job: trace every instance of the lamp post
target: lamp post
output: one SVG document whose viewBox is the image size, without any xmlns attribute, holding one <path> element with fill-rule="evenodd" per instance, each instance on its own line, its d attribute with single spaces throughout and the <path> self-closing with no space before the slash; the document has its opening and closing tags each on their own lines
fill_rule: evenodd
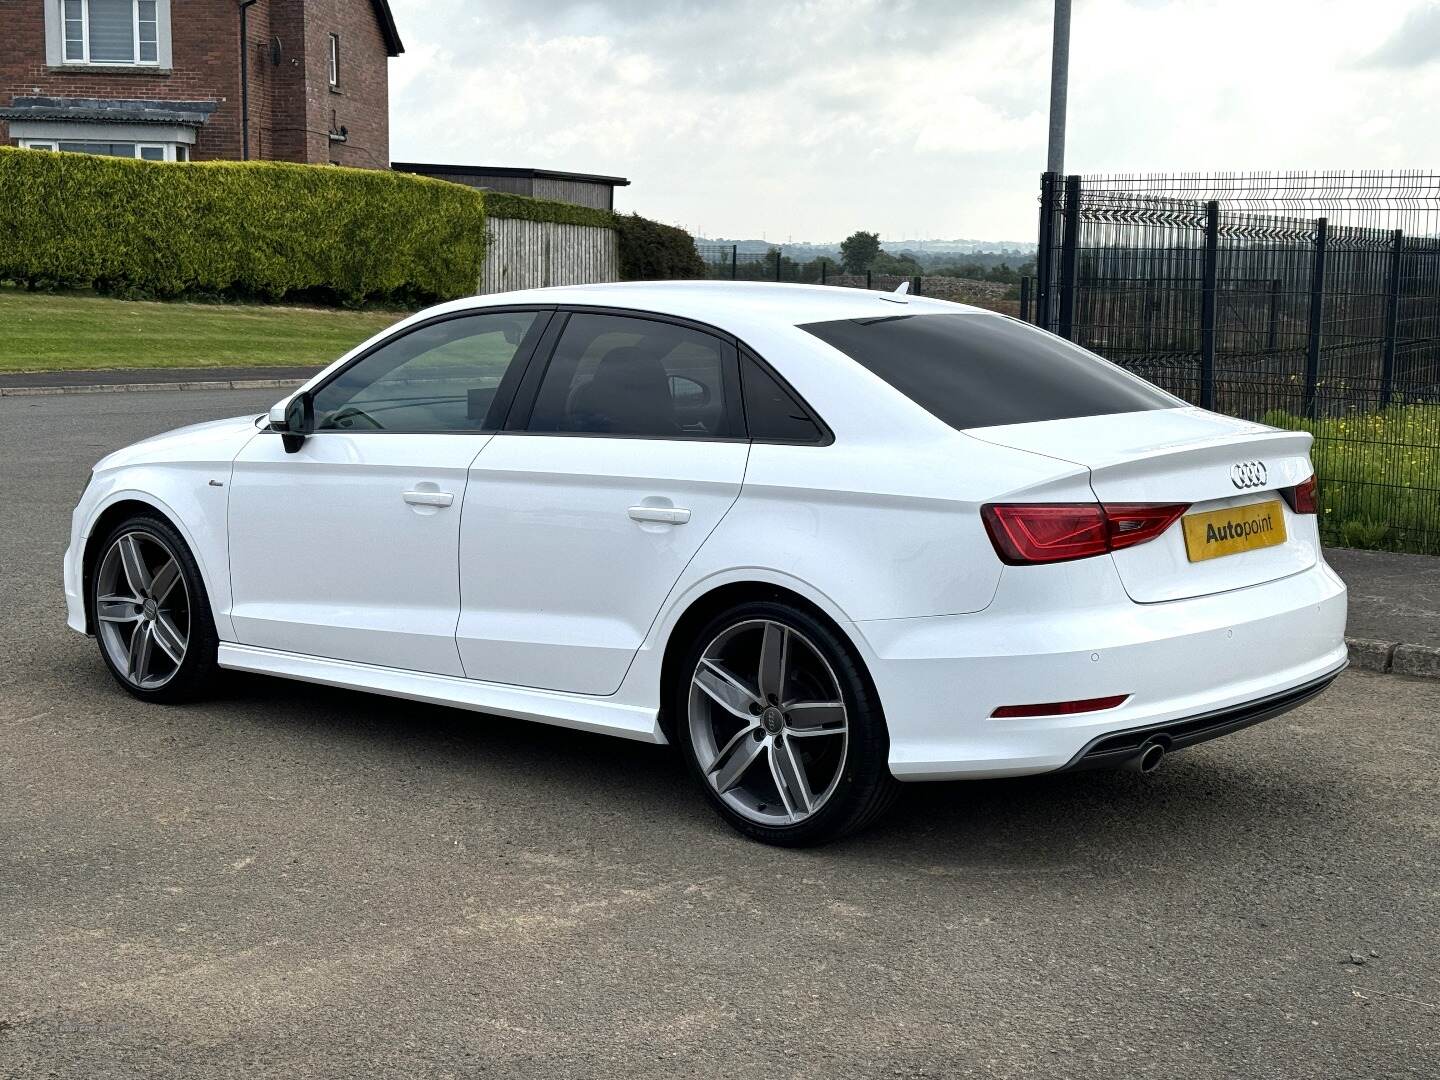
<svg viewBox="0 0 1440 1080">
<path fill-rule="evenodd" d="M 248 9 L 258 0 L 240 0 L 239 5 L 241 117 L 242 160 L 250 160 L 249 134 L 248 71 Z"/>
<path fill-rule="evenodd" d="M 1064 168 L 1064 155 L 1069 44 L 1071 13 L 1071 0 L 1055 0 L 1047 165 L 1047 171 L 1057 176 L 1062 175 Z"/>
</svg>

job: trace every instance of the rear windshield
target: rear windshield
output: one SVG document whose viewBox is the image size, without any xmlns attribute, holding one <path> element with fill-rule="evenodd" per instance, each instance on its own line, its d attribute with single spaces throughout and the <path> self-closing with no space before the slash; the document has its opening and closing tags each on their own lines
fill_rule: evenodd
<svg viewBox="0 0 1440 1080">
<path fill-rule="evenodd" d="M 995 314 L 923 314 L 819 322 L 800 327 L 854 359 L 947 424 L 961 429 L 1181 407 L 1180 401 L 1073 344 L 1021 322 Z"/>
</svg>

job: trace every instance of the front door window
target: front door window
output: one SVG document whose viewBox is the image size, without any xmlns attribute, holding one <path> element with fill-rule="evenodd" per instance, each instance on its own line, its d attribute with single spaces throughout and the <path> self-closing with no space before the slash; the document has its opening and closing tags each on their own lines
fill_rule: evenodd
<svg viewBox="0 0 1440 1080">
<path fill-rule="evenodd" d="M 503 420 L 497 403 L 502 384 L 516 366 L 513 362 L 537 327 L 538 313 L 532 310 L 471 315 L 427 325 L 391 340 L 333 378 L 313 395 L 316 431 L 464 432 L 495 431 Z"/>
</svg>

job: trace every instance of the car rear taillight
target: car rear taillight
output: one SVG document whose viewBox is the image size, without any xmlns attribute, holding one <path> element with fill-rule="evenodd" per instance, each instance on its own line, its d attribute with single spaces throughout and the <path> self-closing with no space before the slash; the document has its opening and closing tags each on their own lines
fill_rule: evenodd
<svg viewBox="0 0 1440 1080">
<path fill-rule="evenodd" d="M 1284 494 L 1293 511 L 1298 514 L 1316 514 L 1318 510 L 1318 487 L 1317 476 L 1313 475 L 1297 486 L 1285 490 Z"/>
<path fill-rule="evenodd" d="M 1188 504 L 1121 504 L 1073 503 L 1065 504 L 990 504 L 982 507 L 982 517 L 997 554 L 1009 566 L 1064 561 L 1087 558 L 1147 542 L 1162 534 L 1189 508 Z"/>
<path fill-rule="evenodd" d="M 1122 694 L 1104 697 L 1059 702 L 1003 706 L 997 708 L 991 713 L 991 718 L 1037 717 L 1041 716 L 1070 715 L 1106 710 L 1117 707 L 1125 701 L 1129 695 Z"/>
</svg>

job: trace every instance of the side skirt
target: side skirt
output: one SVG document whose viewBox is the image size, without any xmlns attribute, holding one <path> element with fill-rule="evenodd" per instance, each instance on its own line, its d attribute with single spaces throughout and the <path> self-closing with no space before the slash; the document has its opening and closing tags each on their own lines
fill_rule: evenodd
<svg viewBox="0 0 1440 1080">
<path fill-rule="evenodd" d="M 594 697 L 499 684 L 304 655 L 232 643 L 221 642 L 218 651 L 218 664 L 224 668 L 270 675 L 532 721 L 661 744 L 666 741 L 659 728 L 657 710 Z"/>
</svg>

